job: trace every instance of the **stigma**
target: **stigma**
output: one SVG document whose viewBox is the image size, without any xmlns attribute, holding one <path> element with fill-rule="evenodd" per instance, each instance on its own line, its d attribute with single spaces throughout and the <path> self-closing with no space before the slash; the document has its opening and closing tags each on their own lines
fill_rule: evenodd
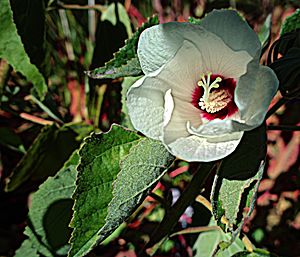
<svg viewBox="0 0 300 257">
<path fill-rule="evenodd" d="M 198 104 L 201 109 L 209 113 L 215 113 L 221 110 L 227 106 L 230 102 L 232 97 L 227 90 L 223 90 L 225 89 L 210 91 L 213 89 L 218 89 L 220 86 L 219 82 L 221 82 L 223 78 L 219 77 L 216 77 L 211 83 L 211 77 L 212 73 L 208 71 L 207 75 L 202 75 L 200 80 L 197 83 L 199 87 L 203 87 L 203 94 L 201 98 L 200 97 L 199 102 Z"/>
</svg>

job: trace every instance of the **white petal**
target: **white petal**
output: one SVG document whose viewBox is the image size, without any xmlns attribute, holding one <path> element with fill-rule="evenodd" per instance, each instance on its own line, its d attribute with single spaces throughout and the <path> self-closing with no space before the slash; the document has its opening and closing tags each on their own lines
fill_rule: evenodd
<svg viewBox="0 0 300 257">
<path fill-rule="evenodd" d="M 190 134 L 199 136 L 204 137 L 218 137 L 218 136 L 239 131 L 240 130 L 236 130 L 235 125 L 232 118 L 230 119 L 223 119 L 225 120 L 216 119 L 208 122 L 197 127 L 193 126 L 188 121 L 187 128 Z"/>
<path fill-rule="evenodd" d="M 167 124 L 171 116 L 173 109 L 172 104 L 171 93 L 166 93 L 170 88 L 173 94 L 177 95 L 179 98 L 184 99 L 188 102 L 191 102 L 192 93 L 197 81 L 195 77 L 196 71 L 201 62 L 199 51 L 190 43 L 184 43 L 180 48 L 175 57 L 168 63 L 137 81 L 128 91 L 127 96 L 127 102 L 128 112 L 133 126 L 147 136 L 154 139 L 160 139 L 162 135 L 163 124 Z M 169 110 L 165 110 L 166 107 L 170 107 Z M 190 57 L 194 57 L 189 61 Z M 168 103 L 164 101 L 168 99 Z M 185 64 L 183 67 L 180 65 Z"/>
<path fill-rule="evenodd" d="M 200 137 L 194 135 L 184 138 L 180 138 L 175 141 L 167 146 L 172 154 L 178 157 L 187 161 L 200 161 L 207 162 L 216 160 L 221 159 L 229 155 L 235 150 L 239 143 L 242 137 L 243 132 L 236 132 L 238 133 L 229 134 L 219 138 L 212 139 Z"/>
<path fill-rule="evenodd" d="M 279 82 L 274 72 L 268 67 L 259 65 L 255 63 L 251 62 L 248 66 L 247 74 L 241 77 L 238 83 L 237 87 L 235 91 L 235 101 L 238 108 L 240 112 L 241 118 L 246 123 L 244 129 L 250 130 L 262 124 L 266 114 L 271 101 L 277 91 Z"/>
<path fill-rule="evenodd" d="M 232 49 L 236 51 L 244 50 L 248 52 L 253 58 L 259 55 L 261 47 L 260 41 L 255 33 L 249 26 L 246 21 L 241 18 L 236 11 L 232 10 L 215 10 L 210 13 L 202 20 L 201 25 L 202 26 L 211 32 L 212 32 L 218 36 Z"/>
<path fill-rule="evenodd" d="M 165 67 L 157 77 L 160 80 L 164 83 L 169 85 L 170 88 L 172 88 L 172 95 L 183 100 L 190 102 L 192 101 L 192 95 L 195 88 L 200 77 L 200 74 L 204 71 L 202 57 L 200 51 L 189 41 L 185 40 L 180 48 L 177 52 L 175 56 L 165 65 Z"/>
<path fill-rule="evenodd" d="M 164 113 L 164 97 L 166 88 L 162 87 L 160 81 L 156 80 L 155 77 L 161 71 L 159 70 L 154 73 L 148 75 L 140 79 L 132 85 L 127 94 L 127 106 L 130 119 L 134 127 L 135 128 L 147 136 L 154 139 L 160 139 L 162 134 Z"/>
<path fill-rule="evenodd" d="M 183 44 L 195 45 L 193 47 L 197 49 L 201 56 L 202 57 L 193 56 L 189 54 L 190 58 L 184 58 L 189 62 L 179 63 L 181 69 L 185 69 L 185 64 L 187 64 L 194 59 L 199 58 L 199 77 L 204 73 L 211 72 L 221 74 L 226 77 L 230 77 L 237 78 L 246 72 L 247 65 L 253 58 L 245 51 L 234 51 L 223 42 L 222 39 L 214 34 L 207 31 L 198 25 L 187 23 L 179 23 L 173 22 L 154 26 L 144 31 L 141 35 L 138 46 L 138 56 L 143 70 L 146 75 L 158 69 L 163 65 L 170 61 L 173 57 L 179 56 L 177 53 L 181 48 Z"/>
<path fill-rule="evenodd" d="M 146 74 L 150 73 L 156 70 L 169 61 L 176 53 L 182 45 L 183 39 L 181 36 L 176 33 L 177 25 L 176 21 L 171 23 L 162 24 L 153 26 L 143 31 L 139 38 L 137 51 L 143 72 Z"/>
<path fill-rule="evenodd" d="M 164 126 L 163 133 L 163 142 L 166 144 L 173 142 L 177 139 L 181 137 L 186 137 L 190 135 L 190 134 L 187 129 L 187 120 L 190 120 L 193 126 L 197 126 L 198 127 L 202 123 L 200 115 L 200 111 L 189 102 L 184 101 L 175 97 L 173 99 L 174 103 L 174 107 L 171 118 L 168 124 Z"/>
<path fill-rule="evenodd" d="M 170 121 L 174 107 L 174 101 L 171 93 L 171 89 L 170 89 L 166 91 L 164 99 L 165 101 L 164 107 L 164 111 L 163 126 L 166 126 Z"/>
<path fill-rule="evenodd" d="M 190 134 L 195 135 L 208 137 L 212 137 L 228 133 L 251 130 L 262 124 L 271 101 L 278 88 L 278 81 L 275 74 L 270 68 L 260 65 L 254 61 L 249 64 L 247 73 L 238 80 L 237 87 L 235 91 L 235 102 L 239 110 L 239 113 L 229 119 L 222 120 L 218 119 L 203 124 L 198 127 L 195 127 L 188 124 L 188 130 Z"/>
<path fill-rule="evenodd" d="M 180 48 L 175 57 L 159 69 L 147 75 L 135 83 L 129 90 L 127 94 L 127 100 L 128 112 L 132 123 L 135 128 L 143 133 L 150 138 L 159 139 L 161 138 L 164 119 L 166 119 L 165 123 L 168 124 L 173 108 L 169 110 L 165 110 L 165 100 L 170 98 L 170 93 L 166 94 L 167 90 L 171 89 L 173 94 L 177 95 L 180 98 L 190 102 L 192 97 L 192 93 L 197 81 L 195 77 L 197 68 L 201 61 L 199 52 L 191 43 L 185 43 Z M 171 103 L 172 99 L 167 103 L 167 107 Z M 190 60 L 191 57 L 197 57 Z"/>
</svg>

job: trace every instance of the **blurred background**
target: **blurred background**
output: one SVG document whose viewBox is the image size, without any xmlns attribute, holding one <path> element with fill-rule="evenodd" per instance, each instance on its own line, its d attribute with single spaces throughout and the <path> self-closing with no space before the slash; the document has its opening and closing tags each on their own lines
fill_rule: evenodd
<svg viewBox="0 0 300 257">
<path fill-rule="evenodd" d="M 214 9 L 225 8 L 238 9 L 258 35 L 265 47 L 260 63 L 268 64 L 269 48 L 279 37 L 282 25 L 285 19 L 296 11 L 300 4 L 299 0 L 193 0 L 132 0 L 118 1 L 72 0 L 59 1 L 53 0 L 11 0 L 14 20 L 26 51 L 30 58 L 47 80 L 49 88 L 45 100 L 41 102 L 31 94 L 31 86 L 20 73 L 15 72 L 5 61 L 0 59 L 0 177 L 1 181 L 0 196 L 0 256 L 12 256 L 24 239 L 23 230 L 28 222 L 26 218 L 30 201 L 30 196 L 47 177 L 56 173 L 74 150 L 79 147 L 81 140 L 92 131 L 107 131 L 112 123 L 131 125 L 122 112 L 124 97 L 122 90 L 123 79 L 115 79 L 95 80 L 87 77 L 84 72 L 104 65 L 132 34 L 148 17 L 157 14 L 161 23 L 172 21 L 187 22 L 189 17 L 200 18 Z M 299 98 L 295 98 L 282 106 L 267 122 L 271 129 L 268 132 L 268 165 L 259 189 L 258 201 L 253 214 L 243 229 L 254 245 L 268 250 L 280 256 L 300 256 L 300 197 L 299 146 L 300 132 L 291 130 L 274 130 L 279 125 L 299 125 L 300 119 Z M 115 234 L 94 250 L 89 256 L 136 256 L 135 249 L 139 249 L 148 235 L 163 217 L 164 211 L 160 202 L 149 196 L 127 223 L 122 225 Z M 172 169 L 155 188 L 156 193 L 167 199 L 176 199 L 192 177 L 187 163 L 178 160 Z M 193 256 L 193 248 L 198 234 L 186 234 L 172 237 L 162 245 L 155 256 Z M 178 229 L 194 226 L 206 226 L 210 219 L 210 212 L 201 205 L 197 203 L 189 207 L 178 223 Z M 24 164 L 24 156 L 38 136 L 47 146 L 43 148 Z M 208 200 L 212 181 L 210 177 L 203 194 Z M 22 175 L 25 164 L 31 174 Z M 5 189 L 11 180 L 15 181 L 9 190 Z M 272 104 L 282 97 L 279 92 Z M 41 132 L 47 133 L 47 137 L 41 138 Z M 16 173 L 21 174 L 16 179 L 12 179 Z"/>
</svg>

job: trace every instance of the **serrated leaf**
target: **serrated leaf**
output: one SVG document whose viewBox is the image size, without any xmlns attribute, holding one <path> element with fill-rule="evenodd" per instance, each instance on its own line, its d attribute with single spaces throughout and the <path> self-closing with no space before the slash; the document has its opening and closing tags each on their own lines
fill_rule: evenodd
<svg viewBox="0 0 300 257">
<path fill-rule="evenodd" d="M 87 75 L 95 79 L 100 78 L 115 78 L 127 76 L 134 76 L 141 75 L 142 71 L 136 54 L 138 41 L 140 34 L 146 29 L 159 23 L 157 16 L 153 16 L 136 31 L 131 38 L 125 41 L 125 46 L 120 49 L 119 51 L 114 54 L 114 58 L 105 64 L 105 66 L 87 72 Z"/>
<path fill-rule="evenodd" d="M 91 77 L 95 79 L 115 79 L 120 77 L 137 76 L 141 75 L 142 73 L 141 67 L 137 56 L 136 55 L 131 59 L 126 62 L 126 63 L 116 67 L 112 66 L 110 67 L 106 66 L 92 71 L 87 71 L 86 74 Z"/>
<path fill-rule="evenodd" d="M 248 216 L 251 212 L 256 199 L 256 192 L 264 170 L 264 161 L 266 154 L 266 138 L 265 125 L 262 125 L 254 130 L 245 133 L 240 144 L 234 152 L 223 160 L 222 164 L 218 173 L 215 178 L 211 194 L 211 198 L 213 213 L 216 220 L 220 223 L 222 212 L 223 212 L 228 221 L 227 227 L 233 232 L 236 227 L 240 228 L 240 223 L 242 222 L 243 218 L 242 214 L 245 207 L 249 208 Z M 237 229 L 235 237 L 238 233 L 240 229 Z"/>
<path fill-rule="evenodd" d="M 91 126 L 85 125 L 80 128 L 78 123 L 76 133 L 73 128 L 75 124 L 70 123 L 63 126 L 59 129 L 56 125 L 46 126 L 43 128 L 26 153 L 13 171 L 12 175 L 7 181 L 5 191 L 10 192 L 15 190 L 24 191 L 33 190 L 38 185 L 44 181 L 47 177 L 53 175 L 62 167 L 64 163 L 70 156 L 73 151 L 79 147 L 81 141 L 81 137 L 88 133 Z"/>
<path fill-rule="evenodd" d="M 144 199 L 148 192 L 157 181 L 164 175 L 168 168 L 175 158 L 165 148 L 160 141 L 153 140 L 145 138 L 138 144 L 130 149 L 129 153 L 121 163 L 120 167 L 121 169 L 113 186 L 113 198 L 108 207 L 108 214 L 106 218 L 106 223 L 99 233 L 99 240 L 101 241 L 115 229 L 125 220 L 129 217 L 136 208 Z"/>
<path fill-rule="evenodd" d="M 35 90 L 40 98 L 43 99 L 47 91 L 47 86 L 44 78 L 35 65 L 32 64 L 27 54 L 26 53 L 20 37 L 17 32 L 16 24 L 14 24 L 13 17 L 9 0 L 3 0 L 1 5 L 0 12 L 0 36 L 0 58 L 4 59 L 17 71 L 22 73 L 26 77 L 28 81 L 32 82 Z"/>
<path fill-rule="evenodd" d="M 298 29 L 300 29 L 300 8 L 293 13 L 293 14 L 286 18 L 281 28 L 280 36 L 281 35 L 282 35 L 289 32 L 296 31 Z"/>
<path fill-rule="evenodd" d="M 71 197 L 75 187 L 76 174 L 77 174 L 76 168 L 79 161 L 78 151 L 75 151 L 59 172 L 54 177 L 50 177 L 40 186 L 38 191 L 33 194 L 31 200 L 28 217 L 29 221 L 24 233 L 29 237 L 22 245 L 20 249 L 16 252 L 16 256 L 36 256 L 34 255 L 24 255 L 24 251 L 40 253 L 47 257 L 52 257 L 60 255 L 66 255 L 69 248 L 68 242 L 71 232 L 68 226 L 71 219 L 73 201 Z"/>
<path fill-rule="evenodd" d="M 189 22 L 193 24 L 200 25 L 202 20 L 194 17 L 189 17 L 188 19 L 188 23 Z"/>
<path fill-rule="evenodd" d="M 26 239 L 22 244 L 18 250 L 15 253 L 14 257 L 22 257 L 26 256 L 31 257 L 40 257 L 40 256 L 37 252 L 36 247 L 35 249 L 30 239 Z"/>
<path fill-rule="evenodd" d="M 264 165 L 262 164 L 259 170 L 255 176 L 246 180 L 230 180 L 223 178 L 222 180 L 222 184 L 219 190 L 218 195 L 221 201 L 225 216 L 231 225 L 239 225 L 238 214 L 241 209 L 248 207 L 248 208 L 252 209 L 256 198 L 252 196 L 257 192 L 257 191 L 260 180 L 261 180 L 264 169 Z M 242 202 L 243 196 L 246 192 L 246 202 L 244 203 Z"/>
<path fill-rule="evenodd" d="M 195 257 L 211 257 L 218 246 L 220 242 L 230 242 L 232 236 L 228 233 L 224 233 L 221 229 L 219 230 L 213 230 L 205 232 L 200 233 L 200 234 L 193 247 L 193 248 L 196 252 Z M 234 242 L 226 249 L 222 251 L 219 251 L 216 257 L 226 257 L 231 256 L 236 253 L 244 250 L 244 246 L 242 242 L 239 238 L 236 238 Z M 216 223 L 212 218 L 208 226 L 214 226 L 217 224 Z"/>
<path fill-rule="evenodd" d="M 142 138 L 135 133 L 124 129 L 118 126 L 113 126 L 108 134 L 93 135 L 83 147 L 81 151 L 81 163 L 79 167 L 79 172 L 76 192 L 74 194 L 75 203 L 74 208 L 75 212 L 71 225 L 74 229 L 71 240 L 72 246 L 69 256 L 82 256 L 88 252 L 98 243 L 102 241 L 127 219 L 143 200 L 147 193 L 151 188 L 164 173 L 170 164 L 174 159 L 160 142 L 145 138 Z"/>
<path fill-rule="evenodd" d="M 128 154 L 131 147 L 137 144 L 141 141 L 141 137 L 132 132 L 114 124 L 109 132 L 101 134 L 94 134 L 87 138 L 80 151 L 80 164 L 78 168 L 79 174 L 76 182 L 77 186 L 73 198 L 75 200 L 74 207 L 74 215 L 70 226 L 74 229 L 72 233 L 71 244 L 71 248 L 69 256 L 82 256 L 91 250 L 92 247 L 97 243 L 99 238 L 98 233 L 100 229 L 104 226 L 108 211 L 108 205 L 113 197 L 112 193 L 113 189 L 113 182 L 116 178 L 120 170 L 119 162 Z"/>
</svg>

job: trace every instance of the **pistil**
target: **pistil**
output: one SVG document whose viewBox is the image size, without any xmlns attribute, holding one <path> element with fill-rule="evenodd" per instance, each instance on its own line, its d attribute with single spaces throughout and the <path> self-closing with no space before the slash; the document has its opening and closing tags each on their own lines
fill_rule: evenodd
<svg viewBox="0 0 300 257">
<path fill-rule="evenodd" d="M 204 110 L 208 112 L 209 113 L 214 113 L 219 111 L 226 107 L 231 100 L 231 97 L 226 90 L 211 91 L 212 89 L 216 89 L 220 87 L 219 82 L 223 81 L 221 77 L 216 77 L 214 81 L 210 84 L 212 73 L 208 71 L 207 76 L 203 75 L 201 76 L 201 80 L 197 82 L 198 86 L 203 87 L 204 91 L 202 96 L 199 100 L 198 104 L 202 110 Z"/>
</svg>

